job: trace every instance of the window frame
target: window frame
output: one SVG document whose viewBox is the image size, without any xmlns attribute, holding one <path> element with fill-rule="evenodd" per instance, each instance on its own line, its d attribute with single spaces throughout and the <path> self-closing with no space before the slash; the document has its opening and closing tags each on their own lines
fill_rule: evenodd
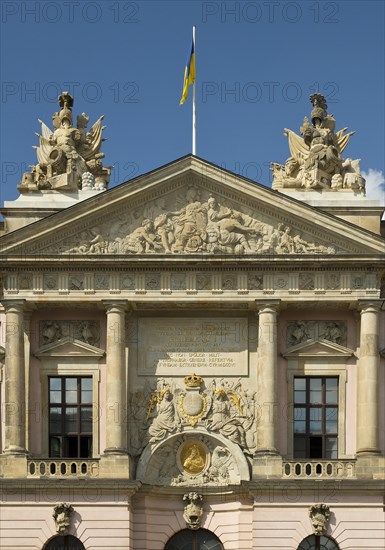
<svg viewBox="0 0 385 550">
<path fill-rule="evenodd" d="M 293 424 L 293 459 L 302 459 L 329 460 L 338 460 L 338 406 L 339 384 L 339 377 L 326 375 L 324 376 L 301 376 L 295 375 L 293 379 L 293 405 L 294 409 Z M 323 456 L 319 457 L 310 457 L 311 451 L 311 438 L 320 438 L 322 441 L 321 451 L 324 456 L 326 454 L 326 440 L 329 436 L 335 439 L 337 443 L 337 456 L 334 458 Z M 327 403 L 327 393 L 326 389 L 327 385 L 326 380 L 335 380 L 337 385 L 337 399 L 331 403 Z M 328 409 L 337 409 L 337 415 L 336 430 L 332 432 L 327 432 Z M 305 432 L 295 432 L 295 423 L 297 419 L 297 409 L 304 409 L 305 413 Z M 295 396 L 296 392 L 295 383 L 298 380 L 305 380 L 305 402 L 296 401 Z M 318 380 L 321 382 L 320 386 L 321 400 L 312 403 L 311 396 L 311 380 Z M 316 410 L 322 413 L 319 421 L 321 425 L 320 431 L 316 432 L 312 432 L 311 427 L 312 418 L 311 410 Z M 304 440 L 306 457 L 295 457 L 295 440 Z"/>
<path fill-rule="evenodd" d="M 92 442 L 92 455 L 88 460 L 94 458 L 100 458 L 100 414 L 99 399 L 100 365 L 93 359 L 89 362 L 85 363 L 84 358 L 78 363 L 74 363 L 74 358 L 68 357 L 68 365 L 63 361 L 54 364 L 50 361 L 42 365 L 41 370 L 41 408 L 42 430 L 41 457 L 50 458 L 49 451 L 49 378 L 54 377 L 88 377 L 92 378 L 93 419 Z M 72 460 L 64 457 L 61 459 L 57 458 L 57 460 Z M 74 460 L 87 460 L 79 458 Z"/>
<path fill-rule="evenodd" d="M 91 395 L 91 401 L 83 402 L 82 397 L 83 393 L 82 388 L 82 380 L 91 380 L 91 393 L 92 391 L 92 376 L 72 375 L 70 376 L 48 376 L 48 392 L 49 452 L 50 458 L 65 459 L 87 459 L 92 458 L 93 419 L 94 415 L 93 406 L 93 400 Z M 67 417 L 66 413 L 68 409 L 76 409 L 76 423 L 75 430 L 66 430 Z M 51 430 L 51 409 L 60 409 L 60 431 Z M 91 431 L 82 431 L 82 411 L 91 408 Z M 55 437 L 60 438 L 62 442 L 61 449 L 64 456 L 52 456 L 51 439 Z M 67 400 L 67 380 L 72 380 L 76 381 L 75 387 L 76 399 L 73 403 Z M 51 401 L 51 392 L 56 390 L 51 390 L 51 380 L 60 380 L 60 389 L 56 391 L 60 393 L 60 402 Z M 90 447 L 91 456 L 81 456 L 82 442 L 82 438 L 91 438 L 91 449 Z M 69 437 L 76 438 L 76 446 L 78 456 L 69 456 Z"/>
<path fill-rule="evenodd" d="M 289 460 L 307 461 L 314 460 L 334 460 L 354 458 L 354 455 L 346 455 L 346 384 L 347 380 L 346 357 L 325 356 L 315 357 L 297 356 L 295 357 L 287 357 L 288 361 L 287 374 L 287 401 L 288 405 L 287 432 L 287 455 Z M 337 443 L 338 447 L 338 455 L 337 459 L 312 459 L 308 458 L 294 459 L 294 378 L 298 377 L 334 377 L 338 378 L 338 419 L 337 423 L 338 429 Z"/>
</svg>

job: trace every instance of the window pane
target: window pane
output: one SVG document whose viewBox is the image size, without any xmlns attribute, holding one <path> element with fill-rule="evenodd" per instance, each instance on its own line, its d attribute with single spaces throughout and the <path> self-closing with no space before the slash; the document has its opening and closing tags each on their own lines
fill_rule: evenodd
<svg viewBox="0 0 385 550">
<path fill-rule="evenodd" d="M 52 407 L 50 408 L 49 429 L 50 433 L 54 433 L 56 434 L 61 433 L 62 428 L 61 423 L 61 408 L 59 407 Z"/>
<path fill-rule="evenodd" d="M 306 458 L 306 439 L 303 437 L 295 437 L 294 440 L 294 458 Z"/>
<path fill-rule="evenodd" d="M 61 378 L 50 378 L 49 382 L 50 384 L 50 390 L 61 390 Z"/>
<path fill-rule="evenodd" d="M 50 403 L 54 404 L 55 403 L 61 403 L 62 398 L 62 394 L 61 391 L 50 391 Z"/>
<path fill-rule="evenodd" d="M 338 401 L 338 380 L 333 378 L 329 378 L 331 379 L 326 379 L 326 403 L 335 403 L 335 405 Z"/>
<path fill-rule="evenodd" d="M 82 407 L 81 410 L 81 432 L 84 433 L 91 432 L 92 430 L 92 407 Z"/>
<path fill-rule="evenodd" d="M 306 391 L 295 391 L 295 403 L 306 403 Z"/>
<path fill-rule="evenodd" d="M 296 407 L 294 411 L 294 432 L 297 433 L 305 433 L 306 431 L 306 409 L 301 407 Z"/>
<path fill-rule="evenodd" d="M 317 404 L 322 402 L 322 380 L 319 378 L 310 378 L 310 403 L 317 403 Z"/>
<path fill-rule="evenodd" d="M 82 379 L 81 380 L 81 402 L 84 403 L 92 403 L 92 379 L 90 378 L 84 378 Z"/>
<path fill-rule="evenodd" d="M 82 436 L 80 440 L 80 457 L 83 458 L 88 458 L 92 456 L 92 440 L 91 436 Z"/>
<path fill-rule="evenodd" d="M 92 378 L 82 378 L 81 381 L 81 389 L 85 391 L 91 391 L 92 389 Z"/>
<path fill-rule="evenodd" d="M 302 390 L 300 391 L 305 391 L 306 389 L 306 379 L 304 378 L 295 378 L 294 381 L 294 389 L 297 391 Z"/>
<path fill-rule="evenodd" d="M 317 391 L 321 391 L 322 387 L 322 379 L 320 378 L 310 378 L 310 391 L 316 390 Z"/>
<path fill-rule="evenodd" d="M 66 381 L 66 403 L 73 404 L 77 403 L 77 379 L 75 378 L 67 378 Z"/>
<path fill-rule="evenodd" d="M 50 439 L 50 457 L 55 458 L 60 458 L 62 455 L 62 442 L 61 437 L 57 436 L 51 436 Z"/>
<path fill-rule="evenodd" d="M 310 424 L 310 432 L 313 433 L 322 433 L 322 410 L 321 406 L 316 408 L 312 408 L 309 410 Z"/>
<path fill-rule="evenodd" d="M 65 412 L 65 428 L 66 432 L 77 432 L 77 408 L 75 407 L 66 407 Z"/>
<path fill-rule="evenodd" d="M 325 440 L 325 458 L 333 459 L 337 459 L 338 458 L 337 451 L 337 437 L 326 437 Z"/>
</svg>

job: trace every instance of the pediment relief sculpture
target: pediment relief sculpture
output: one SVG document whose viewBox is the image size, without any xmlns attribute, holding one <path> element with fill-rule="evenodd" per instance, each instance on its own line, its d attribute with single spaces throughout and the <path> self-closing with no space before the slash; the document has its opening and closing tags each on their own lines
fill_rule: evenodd
<svg viewBox="0 0 385 550">
<path fill-rule="evenodd" d="M 252 208 L 246 208 L 230 201 L 220 199 L 204 190 L 191 185 L 186 192 L 168 200 L 163 197 L 131 212 L 126 212 L 112 221 L 110 219 L 88 229 L 78 230 L 77 236 L 59 246 L 63 254 L 120 254 L 125 255 L 160 254 L 192 254 L 196 253 L 215 254 L 253 254 L 257 255 L 270 254 L 332 254 L 336 252 L 335 246 L 326 241 L 316 240 L 290 226 L 262 213 L 257 215 Z M 44 249 L 48 252 L 57 253 L 58 244 Z"/>
<path fill-rule="evenodd" d="M 285 128 L 284 133 L 288 138 L 288 142 L 291 155 L 286 161 L 285 166 L 272 162 L 273 180 L 273 189 L 289 188 L 311 190 L 349 191 L 358 194 L 365 194 L 365 181 L 360 172 L 360 160 L 344 159 L 342 154 L 354 132 L 346 133 L 347 127 L 335 132 L 336 122 L 333 116 L 327 113 L 327 104 L 324 96 L 316 92 L 309 97 L 313 107 L 311 114 L 311 124 L 306 116 L 300 130 L 300 136 L 291 130 Z"/>
<path fill-rule="evenodd" d="M 98 346 L 100 342 L 100 326 L 99 321 L 91 320 L 46 320 L 40 321 L 39 332 L 39 340 L 40 346 L 44 346 L 63 339 L 63 338 L 67 338 L 70 340 L 76 340 L 87 343 L 92 346 Z"/>
<path fill-rule="evenodd" d="M 90 118 L 84 113 L 77 116 L 77 126 L 73 126 L 73 114 L 72 109 L 74 101 L 72 96 L 67 92 L 62 92 L 58 98 L 60 111 L 54 113 L 52 119 L 54 130 L 50 129 L 45 123 L 39 120 L 41 127 L 41 134 L 37 134 L 39 141 L 39 146 L 35 147 L 38 163 L 31 166 L 31 172 L 24 173 L 18 189 L 22 194 L 41 191 L 47 192 L 54 191 L 75 192 L 80 189 L 96 190 L 101 191 L 107 189 L 111 171 L 111 167 L 104 167 L 101 159 L 105 156 L 100 151 L 103 140 L 102 133 L 105 128 L 102 124 L 103 116 L 98 119 L 87 132 L 87 126 Z"/>
<path fill-rule="evenodd" d="M 347 337 L 347 325 L 346 321 L 337 321 L 333 320 L 319 321 L 308 321 L 299 320 L 295 321 L 289 321 L 287 324 L 287 346 L 295 346 L 301 343 L 311 340 L 316 340 L 320 339 L 332 342 L 346 347 Z"/>
<path fill-rule="evenodd" d="M 160 378 L 156 388 L 147 400 L 147 405 L 144 411 L 145 400 L 136 394 L 131 396 L 130 405 L 130 416 L 132 426 L 130 432 L 130 452 L 134 455 L 138 456 L 147 444 L 155 445 L 162 441 L 172 434 L 183 432 L 192 428 L 204 428 L 207 432 L 220 434 L 233 443 L 241 448 L 244 453 L 251 454 L 256 450 L 256 422 L 258 415 L 255 394 L 244 388 L 239 380 L 235 382 L 222 379 L 212 381 L 206 389 L 202 377 L 193 374 L 184 378 L 185 385 L 183 389 Z"/>
</svg>

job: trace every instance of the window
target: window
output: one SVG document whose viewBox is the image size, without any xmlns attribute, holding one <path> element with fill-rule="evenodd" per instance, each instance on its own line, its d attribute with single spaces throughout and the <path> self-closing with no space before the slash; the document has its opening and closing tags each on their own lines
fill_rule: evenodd
<svg viewBox="0 0 385 550">
<path fill-rule="evenodd" d="M 84 546 L 80 540 L 75 537 L 71 535 L 65 536 L 56 536 L 49 541 L 44 547 L 44 550 L 85 550 Z"/>
<path fill-rule="evenodd" d="M 319 459 L 338 459 L 338 377 L 294 377 L 294 458 Z"/>
<path fill-rule="evenodd" d="M 70 376 L 66 377 L 49 377 L 49 455 L 53 458 L 88 458 L 92 456 L 92 377 L 75 377 Z"/>
<path fill-rule="evenodd" d="M 189 529 L 185 529 L 174 535 L 167 543 L 164 550 L 223 550 L 223 546 L 218 538 L 214 534 L 209 531 L 204 529 L 200 529 L 196 531 L 193 531 Z"/>
<path fill-rule="evenodd" d="M 322 536 L 311 535 L 304 539 L 299 546 L 297 550 L 339 550 L 339 547 L 335 541 L 329 537 L 321 535 Z"/>
</svg>

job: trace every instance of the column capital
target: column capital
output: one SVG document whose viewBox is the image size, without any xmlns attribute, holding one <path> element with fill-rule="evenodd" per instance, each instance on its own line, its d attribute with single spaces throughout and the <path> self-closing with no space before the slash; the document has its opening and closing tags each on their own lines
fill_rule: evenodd
<svg viewBox="0 0 385 550">
<path fill-rule="evenodd" d="M 12 311 L 14 312 L 23 313 L 25 309 L 26 304 L 26 300 L 22 299 L 4 299 L 0 301 L 3 306 L 4 306 L 6 314 L 7 313 Z"/>
<path fill-rule="evenodd" d="M 357 305 L 357 309 L 361 314 L 367 312 L 379 312 L 384 306 L 385 302 L 384 300 L 368 299 L 361 299 L 363 300 L 358 300 Z"/>
<path fill-rule="evenodd" d="M 129 309 L 128 300 L 102 300 L 102 302 L 104 306 L 107 313 L 124 313 Z"/>
<path fill-rule="evenodd" d="M 255 304 L 256 308 L 258 314 L 265 313 L 278 313 L 279 310 L 281 305 L 281 300 L 279 299 L 271 299 L 269 300 L 255 300 Z"/>
</svg>

